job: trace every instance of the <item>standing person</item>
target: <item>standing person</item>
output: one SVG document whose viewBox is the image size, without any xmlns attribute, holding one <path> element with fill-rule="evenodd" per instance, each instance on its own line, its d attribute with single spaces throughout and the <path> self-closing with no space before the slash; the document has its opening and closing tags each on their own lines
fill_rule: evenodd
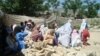
<svg viewBox="0 0 100 56">
<path fill-rule="evenodd" d="M 90 36 L 90 34 L 87 28 L 85 28 L 82 33 L 82 39 L 83 45 L 87 45 L 87 41 Z"/>
<path fill-rule="evenodd" d="M 89 29 L 88 28 L 88 24 L 86 19 L 83 19 L 81 24 L 79 32 L 81 39 L 82 41 L 82 33 L 85 28 Z"/>
<path fill-rule="evenodd" d="M 72 25 L 71 24 L 72 20 L 68 20 L 68 22 L 66 24 L 59 28 L 57 29 L 59 30 L 55 31 L 59 33 L 58 41 L 65 47 L 69 47 L 70 43 L 70 39 L 72 30 Z"/>
<path fill-rule="evenodd" d="M 86 27 L 88 30 L 88 26 L 86 18 L 85 20 L 84 18 L 81 24 L 79 32 L 81 37 L 81 34 Z"/>
</svg>

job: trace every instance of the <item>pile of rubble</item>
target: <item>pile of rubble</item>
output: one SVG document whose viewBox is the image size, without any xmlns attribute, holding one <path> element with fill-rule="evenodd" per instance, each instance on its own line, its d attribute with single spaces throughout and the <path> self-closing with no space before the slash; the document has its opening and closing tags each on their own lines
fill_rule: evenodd
<svg viewBox="0 0 100 56">
<path fill-rule="evenodd" d="M 44 44 L 46 43 L 41 41 L 35 42 L 34 43 L 30 37 L 29 39 L 30 35 L 28 35 L 25 40 L 27 47 L 27 48 L 22 50 L 22 52 L 24 55 L 25 56 L 99 56 L 95 54 L 97 53 L 95 51 L 91 51 L 87 50 L 89 51 L 84 51 L 84 48 L 82 47 L 68 48 L 66 48 L 60 45 L 56 46 L 48 45 Z"/>
<path fill-rule="evenodd" d="M 85 52 L 80 52 L 81 47 L 80 49 L 80 47 L 74 48 L 67 48 L 60 46 L 62 45 L 56 46 L 45 45 L 45 43 L 44 43 L 40 41 L 41 42 L 35 42 L 28 46 L 28 48 L 22 50 L 22 53 L 26 56 L 96 56 L 96 53 L 94 52 L 89 52 L 83 53 Z"/>
</svg>

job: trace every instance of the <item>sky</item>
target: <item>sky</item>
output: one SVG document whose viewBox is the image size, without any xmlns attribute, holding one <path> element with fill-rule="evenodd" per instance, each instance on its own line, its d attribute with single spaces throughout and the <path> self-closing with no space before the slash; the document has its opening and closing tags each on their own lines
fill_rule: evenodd
<svg viewBox="0 0 100 56">
<path fill-rule="evenodd" d="M 60 2 L 64 2 L 64 0 L 60 0 Z M 100 0 L 96 0 L 96 1 L 100 3 Z"/>
<path fill-rule="evenodd" d="M 100 0 L 96 0 L 97 3 L 100 3 Z M 63 1 L 65 0 L 60 0 L 61 3 L 65 2 Z M 100 10 L 98 12 L 100 15 Z M 62 7 L 62 6 L 63 5 L 59 6 Z"/>
</svg>

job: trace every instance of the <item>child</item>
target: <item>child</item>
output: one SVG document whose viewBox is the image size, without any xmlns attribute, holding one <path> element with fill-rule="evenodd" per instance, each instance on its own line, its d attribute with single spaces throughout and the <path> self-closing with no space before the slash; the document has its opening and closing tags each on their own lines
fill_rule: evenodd
<svg viewBox="0 0 100 56">
<path fill-rule="evenodd" d="M 47 44 L 53 45 L 54 35 L 54 29 L 49 29 L 46 33 L 44 37 L 44 42 Z"/>
<path fill-rule="evenodd" d="M 18 26 L 14 29 L 17 31 L 16 34 L 16 40 L 18 44 L 18 50 L 20 51 L 25 48 L 25 46 L 24 37 L 28 35 L 25 31 L 24 33 L 22 29 L 21 31 L 21 27 Z"/>
<path fill-rule="evenodd" d="M 72 47 L 76 47 L 81 45 L 81 39 L 79 34 L 76 28 L 74 28 L 71 35 L 71 45 Z"/>
<path fill-rule="evenodd" d="M 39 29 L 40 29 L 40 25 L 36 25 L 33 29 L 32 31 L 32 35 L 31 36 L 33 41 L 38 42 L 39 41 L 43 41 L 43 37 Z"/>
<path fill-rule="evenodd" d="M 87 45 L 87 41 L 90 36 L 89 32 L 87 28 L 85 28 L 82 33 L 82 39 L 83 45 Z"/>
</svg>

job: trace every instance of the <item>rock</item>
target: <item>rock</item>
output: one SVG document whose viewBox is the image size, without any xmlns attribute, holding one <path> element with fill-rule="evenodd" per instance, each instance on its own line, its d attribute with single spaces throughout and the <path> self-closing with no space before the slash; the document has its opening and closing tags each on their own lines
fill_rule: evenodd
<svg viewBox="0 0 100 56">
<path fill-rule="evenodd" d="M 61 56 L 58 54 L 54 53 L 50 56 Z"/>
<path fill-rule="evenodd" d="M 94 42 L 94 45 L 100 45 L 100 42 Z"/>
<path fill-rule="evenodd" d="M 81 47 L 76 47 L 74 48 L 76 51 L 80 51 Z"/>
<path fill-rule="evenodd" d="M 36 56 L 45 56 L 45 53 L 38 53 L 37 51 Z"/>
<path fill-rule="evenodd" d="M 67 51 L 67 49 L 63 47 L 58 47 L 55 49 L 56 53 L 61 54 L 61 55 L 65 53 L 68 53 L 70 51 Z"/>
<path fill-rule="evenodd" d="M 96 56 L 96 52 L 81 52 L 77 53 L 77 55 L 75 56 Z"/>
<path fill-rule="evenodd" d="M 75 56 L 88 56 L 84 53 L 77 53 L 77 55 Z"/>
<path fill-rule="evenodd" d="M 40 53 L 44 53 L 45 51 L 45 49 L 43 49 L 38 52 Z"/>
<path fill-rule="evenodd" d="M 51 51 L 53 53 L 56 51 L 54 49 L 46 48 L 44 49 L 47 51 Z"/>
<path fill-rule="evenodd" d="M 51 51 L 47 51 L 45 55 L 46 56 L 50 56 L 54 53 Z"/>
<path fill-rule="evenodd" d="M 96 52 L 91 52 L 86 55 L 88 56 L 96 56 Z"/>
<path fill-rule="evenodd" d="M 38 49 L 39 50 L 40 50 L 46 47 L 46 45 L 42 42 L 35 42 L 34 44 L 34 48 Z"/>
<path fill-rule="evenodd" d="M 68 56 L 77 56 L 77 52 L 71 52 L 66 55 Z"/>
</svg>

